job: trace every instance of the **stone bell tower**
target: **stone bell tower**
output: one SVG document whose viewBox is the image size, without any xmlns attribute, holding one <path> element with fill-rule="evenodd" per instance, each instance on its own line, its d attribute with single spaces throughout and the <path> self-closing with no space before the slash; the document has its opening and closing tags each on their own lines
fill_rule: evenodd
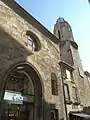
<svg viewBox="0 0 90 120">
<path fill-rule="evenodd" d="M 78 46 L 74 40 L 72 30 L 68 22 L 63 19 L 64 18 L 59 18 L 56 22 L 55 26 L 54 27 L 54 34 L 59 40 L 60 38 L 60 51 L 61 55 L 60 53 L 61 59 L 61 60 L 71 65 L 75 64 L 74 63 L 73 56 L 72 54 L 73 54 L 71 49 L 71 45 L 76 49 L 78 49 Z"/>
<path fill-rule="evenodd" d="M 84 84 L 84 73 L 81 61 L 78 50 L 78 46 L 74 39 L 71 27 L 68 22 L 63 19 L 64 18 L 59 18 L 56 22 L 55 26 L 54 27 L 54 34 L 60 41 L 60 47 L 59 45 L 60 53 L 60 61 L 64 62 L 64 63 L 69 65 L 70 66 L 74 68 L 73 74 L 74 80 L 75 83 L 79 92 L 80 100 L 81 100 L 81 104 L 83 104 L 84 98 L 83 100 L 84 96 L 84 92 L 82 92 L 84 87 L 83 84 L 84 86 L 83 82 Z"/>
<path fill-rule="evenodd" d="M 61 40 L 66 41 L 66 40 L 73 41 L 74 41 L 72 30 L 68 22 L 63 19 L 65 18 L 59 18 L 56 22 L 55 26 L 54 27 L 54 35 Z"/>
</svg>

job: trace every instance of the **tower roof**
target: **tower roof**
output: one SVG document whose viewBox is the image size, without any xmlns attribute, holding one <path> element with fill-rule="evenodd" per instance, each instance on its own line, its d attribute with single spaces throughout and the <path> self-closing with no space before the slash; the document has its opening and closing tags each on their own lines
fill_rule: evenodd
<svg viewBox="0 0 90 120">
<path fill-rule="evenodd" d="M 65 22 L 64 18 L 60 17 L 59 17 L 56 22 L 57 23 L 61 23 Z"/>
<path fill-rule="evenodd" d="M 56 24 L 61 24 L 65 23 L 66 24 L 70 27 L 70 25 L 63 17 L 59 17 L 56 22 Z"/>
</svg>

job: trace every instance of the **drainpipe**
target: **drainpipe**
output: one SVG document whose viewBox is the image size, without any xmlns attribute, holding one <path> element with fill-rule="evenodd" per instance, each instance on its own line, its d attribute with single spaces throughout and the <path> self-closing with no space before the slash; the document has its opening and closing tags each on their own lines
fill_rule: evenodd
<svg viewBox="0 0 90 120">
<path fill-rule="evenodd" d="M 65 93 L 64 88 L 64 83 L 63 72 L 63 68 L 61 64 L 60 63 L 61 73 L 62 83 L 63 89 L 64 101 L 65 110 L 66 116 L 66 120 L 68 120 L 67 108 L 66 103 Z"/>
</svg>

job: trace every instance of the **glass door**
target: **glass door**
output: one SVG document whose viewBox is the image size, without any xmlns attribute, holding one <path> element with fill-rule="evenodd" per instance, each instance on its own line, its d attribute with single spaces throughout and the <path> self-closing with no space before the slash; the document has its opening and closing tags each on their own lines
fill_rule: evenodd
<svg viewBox="0 0 90 120">
<path fill-rule="evenodd" d="M 32 106 L 34 105 L 28 104 L 19 105 L 17 104 L 5 104 L 7 103 L 3 104 L 3 109 L 2 116 L 2 120 L 30 120 L 28 119 L 33 117 L 32 109 L 33 107 Z M 31 115 L 32 113 L 32 117 Z"/>
<path fill-rule="evenodd" d="M 34 89 L 32 81 L 30 77 L 26 74 L 25 73 L 23 70 L 18 70 L 20 71 L 15 71 L 7 80 L 5 87 L 4 95 L 3 99 L 2 110 L 1 120 L 33 120 L 34 112 L 33 114 L 34 104 Z"/>
</svg>

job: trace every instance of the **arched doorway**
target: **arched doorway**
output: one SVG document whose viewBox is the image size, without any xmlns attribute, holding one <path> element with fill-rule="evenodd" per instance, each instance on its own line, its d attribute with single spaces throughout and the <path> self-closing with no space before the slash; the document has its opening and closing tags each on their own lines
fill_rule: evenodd
<svg viewBox="0 0 90 120">
<path fill-rule="evenodd" d="M 42 86 L 39 74 L 36 71 L 29 63 L 20 63 L 11 68 L 5 78 L 4 84 L 3 95 L 2 109 L 1 114 L 1 120 L 38 120 L 42 117 Z"/>
</svg>

